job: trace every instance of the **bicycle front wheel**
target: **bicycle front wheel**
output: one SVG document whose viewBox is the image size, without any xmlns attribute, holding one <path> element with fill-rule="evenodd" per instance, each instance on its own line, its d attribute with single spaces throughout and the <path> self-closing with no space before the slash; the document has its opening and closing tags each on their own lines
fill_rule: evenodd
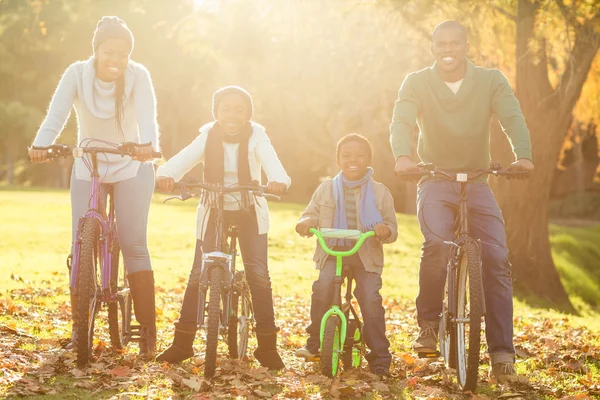
<svg viewBox="0 0 600 400">
<path fill-rule="evenodd" d="M 77 336 L 76 345 L 77 363 L 78 367 L 84 367 L 88 362 L 91 357 L 94 331 L 94 325 L 95 317 L 100 307 L 101 284 L 98 241 L 100 229 L 99 225 L 95 219 L 89 218 L 84 221 L 82 225 L 78 271 L 76 281 L 77 305 L 76 328 Z"/>
<path fill-rule="evenodd" d="M 223 285 L 223 268 L 216 266 L 210 270 L 209 296 L 208 313 L 206 327 L 206 339 L 205 362 L 205 377 L 210 378 L 214 376 L 216 369 L 217 348 L 218 344 L 218 337 L 221 318 L 221 300 Z"/>
<path fill-rule="evenodd" d="M 232 299 L 231 304 L 231 313 L 229 321 L 227 341 L 228 342 L 229 354 L 231 358 L 244 359 L 247 353 L 247 348 L 250 328 L 252 324 L 252 304 L 250 298 L 250 291 L 249 286 L 243 271 L 237 271 L 234 278 Z"/>
<path fill-rule="evenodd" d="M 340 353 L 342 352 L 341 343 L 341 319 L 336 315 L 331 315 L 327 320 L 323 340 L 321 352 L 321 368 L 324 375 L 328 377 L 335 377 L 338 373 L 339 369 Z"/>
<path fill-rule="evenodd" d="M 454 324 L 454 329 L 456 341 L 456 362 L 458 382 L 460 387 L 464 390 L 474 390 L 477 384 L 481 338 L 481 328 L 483 313 L 483 292 L 480 249 L 476 241 L 468 241 L 462 248 L 463 252 L 457 279 L 457 311 Z"/>
<path fill-rule="evenodd" d="M 108 302 L 108 318 L 109 332 L 112 346 L 117 349 L 121 349 L 128 345 L 132 312 L 132 299 L 129 290 L 125 268 L 119 268 L 120 254 L 120 247 L 118 241 L 114 241 L 111 251 L 111 273 L 110 286 L 111 294 L 116 296 L 115 301 Z"/>
</svg>

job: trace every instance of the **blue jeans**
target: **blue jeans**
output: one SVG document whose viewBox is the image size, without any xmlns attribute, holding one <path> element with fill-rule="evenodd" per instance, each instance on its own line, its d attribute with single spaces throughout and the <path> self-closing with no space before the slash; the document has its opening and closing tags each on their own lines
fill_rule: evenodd
<svg viewBox="0 0 600 400">
<path fill-rule="evenodd" d="M 123 256 L 123 262 L 128 274 L 152 269 L 147 242 L 147 236 L 148 216 L 154 188 L 154 166 L 149 163 L 141 163 L 137 175 L 127 180 L 101 185 L 100 198 L 105 205 L 107 200 L 106 186 L 110 185 L 114 188 L 113 197 L 119 242 Z M 72 216 L 72 247 L 75 241 L 75 235 L 80 217 L 89 209 L 90 191 L 91 181 L 76 179 L 74 169 L 71 175 L 70 189 Z"/>
<path fill-rule="evenodd" d="M 272 294 L 272 288 L 268 268 L 268 239 L 267 234 L 258 234 L 258 226 L 254 207 L 247 211 L 224 211 L 225 226 L 235 223 L 238 228 L 238 240 L 246 276 L 250 289 L 257 332 L 271 333 L 276 330 L 274 318 L 274 308 Z M 199 283 L 201 276 L 202 258 L 203 250 L 209 252 L 214 250 L 215 239 L 216 211 L 212 211 L 208 220 L 206 233 L 204 241 L 197 240 L 194 261 L 184 296 L 179 321 L 180 323 L 197 324 Z M 239 258 L 236 266 L 239 270 Z"/>
<path fill-rule="evenodd" d="M 489 353 L 494 363 L 514 360 L 513 333 L 513 310 L 511 266 L 509 262 L 504 223 L 501 211 L 489 186 L 484 183 L 473 183 L 467 185 L 467 195 L 469 212 L 468 219 L 470 236 L 481 241 L 483 278 L 487 313 L 485 317 L 486 335 Z M 460 194 L 460 184 L 442 180 L 427 180 L 419 186 L 417 194 L 417 207 L 418 217 L 424 239 L 419 275 L 419 293 L 416 300 L 418 320 L 431 321 L 438 320 L 442 309 L 442 301 L 446 277 L 447 255 L 447 245 L 443 242 L 454 238 L 455 224 L 458 213 L 458 202 Z"/>
<path fill-rule="evenodd" d="M 366 271 L 358 255 L 344 258 L 344 266 L 351 269 L 354 276 L 356 286 L 353 293 L 359 303 L 364 323 L 363 330 L 364 340 L 370 351 L 365 357 L 369 363 L 370 368 L 378 366 L 390 367 L 392 357 L 389 351 L 390 344 L 385 334 L 385 311 L 382 305 L 382 298 L 379 291 L 382 287 L 382 279 L 380 274 Z M 320 271 L 318 279 L 313 283 L 311 302 L 311 323 L 306 330 L 309 335 L 307 342 L 307 349 L 313 353 L 317 352 L 320 346 L 320 331 L 321 319 L 333 302 L 334 279 L 336 274 L 336 262 L 334 257 L 329 257 Z"/>
</svg>

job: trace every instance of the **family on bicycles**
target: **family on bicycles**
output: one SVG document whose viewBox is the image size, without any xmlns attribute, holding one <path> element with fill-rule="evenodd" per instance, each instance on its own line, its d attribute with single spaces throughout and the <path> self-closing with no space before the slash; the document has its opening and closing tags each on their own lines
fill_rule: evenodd
<svg viewBox="0 0 600 400">
<path fill-rule="evenodd" d="M 217 90 L 212 96 L 213 121 L 200 128 L 200 134 L 186 147 L 156 170 L 150 162 L 160 151 L 154 90 L 148 69 L 130 59 L 135 39 L 122 19 L 104 16 L 98 23 L 92 40 L 93 56 L 68 67 L 61 79 L 28 155 L 33 162 L 44 162 L 51 158 L 51 147 L 64 127 L 72 107 L 78 119 L 78 143 L 81 148 L 92 146 L 114 150 L 98 153 L 93 165 L 85 155 L 75 160 L 71 177 L 72 255 L 81 243 L 80 219 L 88 214 L 96 180 L 100 183 L 100 206 L 104 206 L 107 191 L 113 200 L 118 240 L 126 269 L 126 278 L 140 332 L 140 357 L 174 364 L 194 356 L 193 345 L 203 304 L 197 300 L 208 289 L 201 275 L 222 233 L 220 223 L 237 228 L 231 244 L 239 243 L 256 326 L 256 361 L 273 371 L 285 368 L 277 348 L 277 330 L 268 262 L 269 209 L 263 194 L 282 195 L 292 184 L 270 141 L 264 127 L 253 121 L 253 99 L 245 89 L 232 85 Z M 396 160 L 395 171 L 401 178 L 436 169 L 456 172 L 458 178 L 453 182 L 425 172 L 417 188 L 417 214 L 424 238 L 419 275 L 419 292 L 416 303 L 419 332 L 412 345 L 415 353 L 437 354 L 447 275 L 448 247 L 455 235 L 462 172 L 487 169 L 490 163 L 490 119 L 496 115 L 512 147 L 516 161 L 507 169 L 520 179 L 533 170 L 529 133 L 520 106 L 505 76 L 500 71 L 476 66 L 466 57 L 470 47 L 466 29 L 456 21 L 444 21 L 433 30 L 431 51 L 436 61 L 432 66 L 408 75 L 400 87 L 390 127 L 391 148 Z M 318 235 L 319 240 L 313 258 L 319 276 L 313 285 L 307 343 L 295 355 L 309 361 L 323 360 L 330 306 L 341 310 L 332 335 L 336 373 L 338 356 L 355 366 L 359 364 L 344 356 L 346 341 L 368 347 L 366 358 L 370 372 L 388 378 L 392 359 L 385 331 L 385 311 L 380 293 L 384 263 L 383 244 L 393 243 L 399 236 L 392 195 L 384 185 L 374 180 L 371 162 L 374 152 L 367 138 L 353 133 L 338 140 L 335 156 L 340 173 L 317 188 L 294 229 L 302 236 Z M 204 184 L 221 189 L 245 184 L 246 189 L 223 195 L 218 216 L 210 189 L 202 192 L 197 212 L 197 238 L 195 255 L 171 345 L 157 356 L 154 280 L 147 243 L 148 212 L 155 184 L 160 191 L 172 192 L 187 172 L 201 162 L 204 166 Z M 499 381 L 518 379 L 514 368 L 512 282 L 502 214 L 484 175 L 465 184 L 469 215 L 468 232 L 480 245 L 487 343 L 493 377 Z M 361 309 L 362 323 L 353 310 L 341 305 L 339 288 L 345 277 L 356 282 L 354 292 Z M 71 302 L 73 313 L 72 347 L 78 341 L 78 295 L 72 281 Z M 411 144 L 418 126 L 418 157 L 425 167 L 412 159 Z M 133 142 L 128 151 L 115 151 L 113 144 Z M 269 182 L 260 192 L 261 172 L 265 173 Z M 223 281 L 224 290 L 234 291 L 233 285 Z"/>
</svg>

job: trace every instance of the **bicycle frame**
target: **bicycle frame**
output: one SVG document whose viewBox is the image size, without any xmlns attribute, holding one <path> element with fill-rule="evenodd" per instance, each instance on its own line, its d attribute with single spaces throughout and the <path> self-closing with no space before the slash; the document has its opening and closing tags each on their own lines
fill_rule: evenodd
<svg viewBox="0 0 600 400">
<path fill-rule="evenodd" d="M 100 300 L 106 302 L 117 300 L 117 293 L 110 293 L 110 283 L 112 271 L 111 269 L 112 263 L 111 245 L 119 238 L 116 229 L 114 205 L 112 199 L 112 195 L 107 196 L 109 203 L 109 212 L 107 216 L 105 207 L 101 207 L 101 183 L 97 165 L 97 153 L 91 153 L 92 168 L 90 190 L 90 207 L 86 213 L 79 219 L 75 240 L 73 259 L 70 278 L 70 288 L 75 290 L 75 284 L 78 276 L 81 245 L 81 233 L 85 219 L 95 219 L 98 223 L 100 227 L 99 246 L 99 254 L 101 266 L 102 288 L 102 297 Z"/>
<path fill-rule="evenodd" d="M 447 241 L 446 244 L 450 245 L 450 256 L 448 260 L 448 282 L 449 302 L 448 306 L 451 317 L 456 317 L 456 295 L 455 280 L 450 278 L 454 277 L 458 270 L 463 255 L 460 251 L 466 241 L 470 239 L 468 228 L 468 214 L 467 191 L 467 174 L 457 174 L 457 180 L 460 184 L 459 208 L 458 217 L 458 223 L 456 231 L 456 237 L 455 241 Z M 484 301 L 482 305 L 483 316 L 486 312 L 486 306 Z M 481 292 L 484 297 L 484 288 L 481 284 Z M 479 247 L 481 242 L 477 241 Z"/>
</svg>

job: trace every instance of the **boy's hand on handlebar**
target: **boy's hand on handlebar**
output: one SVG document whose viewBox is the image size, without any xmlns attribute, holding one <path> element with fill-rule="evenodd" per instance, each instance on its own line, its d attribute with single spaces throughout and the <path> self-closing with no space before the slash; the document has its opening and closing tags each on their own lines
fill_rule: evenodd
<svg viewBox="0 0 600 400">
<path fill-rule="evenodd" d="M 283 195 L 287 189 L 287 185 L 283 183 L 277 182 L 268 182 L 267 187 L 267 193 L 279 196 Z"/>
<path fill-rule="evenodd" d="M 153 151 L 154 151 L 151 145 L 145 145 L 143 146 L 136 146 L 133 148 L 134 154 L 133 159 L 136 160 L 144 162 L 153 159 Z"/>
<path fill-rule="evenodd" d="M 159 191 L 166 192 L 168 193 L 173 192 L 175 184 L 174 178 L 162 176 L 161 176 L 157 178 L 157 186 Z"/>
<path fill-rule="evenodd" d="M 29 149 L 28 154 L 30 161 L 36 163 L 40 163 L 48 161 L 48 150 L 46 149 L 36 149 L 32 147 L 32 148 Z"/>
<path fill-rule="evenodd" d="M 373 229 L 375 233 L 375 237 L 380 240 L 384 240 L 388 238 L 391 234 L 391 232 L 390 228 L 386 225 L 382 223 L 379 223 L 375 225 Z"/>
<path fill-rule="evenodd" d="M 314 235 L 308 230 L 311 228 L 316 228 L 318 224 L 316 220 L 310 218 L 306 218 L 301 220 L 300 220 L 297 224 L 295 229 L 298 234 L 305 237 L 310 237 Z"/>
<path fill-rule="evenodd" d="M 419 168 L 418 164 L 413 161 L 410 157 L 406 156 L 401 156 L 397 158 L 395 166 L 395 170 L 396 174 L 418 171 L 420 169 Z"/>
<path fill-rule="evenodd" d="M 525 179 L 533 171 L 534 167 L 533 163 L 528 159 L 522 158 L 512 163 L 508 169 L 510 172 L 517 173 L 522 173 L 522 175 L 515 175 L 511 178 L 518 179 Z"/>
</svg>

